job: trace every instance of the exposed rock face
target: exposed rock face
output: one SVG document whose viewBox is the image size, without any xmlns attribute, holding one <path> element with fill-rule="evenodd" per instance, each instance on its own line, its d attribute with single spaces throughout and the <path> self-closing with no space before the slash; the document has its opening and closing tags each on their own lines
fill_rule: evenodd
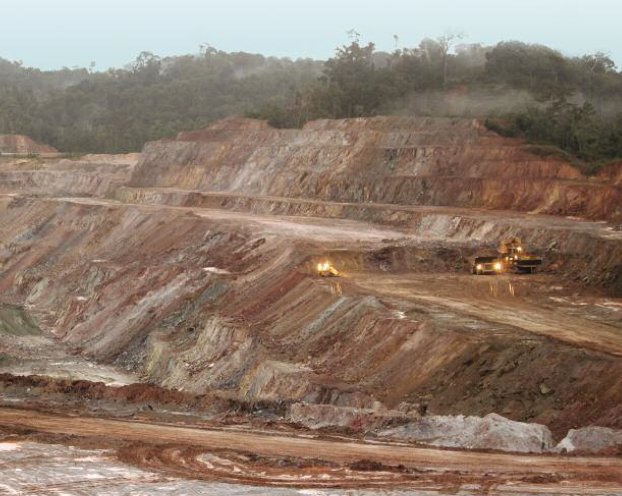
<svg viewBox="0 0 622 496">
<path fill-rule="evenodd" d="M 484 417 L 444 416 L 426 417 L 416 422 L 383 431 L 381 435 L 425 443 L 433 446 L 454 447 L 474 449 L 494 449 L 504 451 L 539 453 L 550 451 L 553 445 L 553 439 L 551 433 L 545 426 L 537 424 L 529 424 L 511 421 L 497 414 L 490 414 Z"/>
<path fill-rule="evenodd" d="M 21 135 L 0 135 L 0 153 L 31 154 L 40 154 L 57 153 L 57 150 L 47 145 L 38 143 L 27 136 Z"/>
<path fill-rule="evenodd" d="M 593 426 L 577 429 L 571 429 L 563 440 L 556 446 L 556 451 L 560 452 L 564 451 L 569 452 L 601 452 L 606 449 L 619 446 L 622 447 L 622 430 L 617 430 L 601 427 Z"/>
<path fill-rule="evenodd" d="M 114 195 L 116 190 L 127 184 L 131 176 L 132 171 L 138 160 L 140 154 L 125 154 L 123 155 L 87 155 L 74 160 L 66 159 L 57 159 L 44 161 L 23 159 L 18 159 L 0 162 L 0 193 L 16 193 L 46 196 L 83 196 L 108 197 Z"/>
<path fill-rule="evenodd" d="M 589 180 L 562 158 L 552 155 L 544 156 L 537 149 L 489 132 L 478 120 L 387 117 L 376 118 L 310 122 L 301 130 L 277 130 L 260 121 L 238 119 L 218 122 L 202 131 L 181 133 L 176 140 L 150 143 L 145 148 L 142 159 L 133 176 L 131 185 L 139 187 L 170 187 L 186 189 L 349 202 L 377 202 L 410 205 L 439 205 L 465 207 L 479 207 L 614 219 L 622 218 L 622 197 L 616 170 Z"/>
<path fill-rule="evenodd" d="M 0 201 L 0 294 L 3 300 L 26 306 L 46 333 L 55 336 L 84 355 L 124 365 L 153 382 L 171 389 L 202 393 L 216 390 L 248 401 L 282 400 L 371 409 L 379 401 L 391 408 L 404 401 L 429 403 L 431 413 L 468 413 L 478 415 L 509 409 L 514 419 L 555 424 L 560 430 L 590 420 L 614 427 L 620 426 L 622 360 L 618 357 L 554 341 L 506 324 L 494 324 L 431 304 L 414 304 L 408 317 L 392 309 L 392 299 L 358 290 L 348 278 L 333 281 L 319 280 L 309 269 L 315 257 L 328 253 L 345 270 L 373 270 L 380 281 L 391 272 L 438 270 L 448 278 L 447 269 L 432 266 L 439 245 L 424 250 L 420 244 L 382 250 L 383 238 L 405 237 L 405 233 L 340 220 L 321 225 L 316 219 L 294 221 L 222 211 L 194 212 L 174 207 L 126 205 L 96 201 L 6 197 Z M 594 252 L 594 263 L 612 255 L 606 242 L 581 231 L 556 229 L 551 235 L 559 242 L 560 251 L 582 246 Z M 424 235 L 435 224 L 435 237 L 465 241 L 475 228 L 470 222 L 438 221 L 436 215 L 422 216 L 411 233 Z M 545 379 L 554 392 L 544 398 L 537 389 Z M 446 254 L 452 261 L 461 255 L 457 250 Z M 476 279 L 483 284 L 484 294 L 489 294 L 488 281 Z"/>
<path fill-rule="evenodd" d="M 614 218 L 620 205 L 612 200 L 619 192 L 615 170 L 589 182 L 561 159 L 537 157 L 525 147 L 489 133 L 477 121 L 379 118 L 309 124 L 304 130 L 277 131 L 256 120 L 220 121 L 204 131 L 183 134 L 176 140 L 149 144 L 135 169 L 135 157 L 84 157 L 77 161 L 0 161 L 0 302 L 26 306 L 46 335 L 55 337 L 83 356 L 124 366 L 146 380 L 167 388 L 199 394 L 211 391 L 245 401 L 300 402 L 353 409 L 374 410 L 380 401 L 389 410 L 404 402 L 426 406 L 431 414 L 484 415 L 499 411 L 515 420 L 547 424 L 557 435 L 573 426 L 593 423 L 620 428 L 622 361 L 618 301 L 576 296 L 587 287 L 622 295 L 622 239 L 613 226 L 597 222 L 504 212 L 466 211 L 463 205 L 526 209 Z M 533 278 L 515 276 L 484 279 L 470 277 L 467 257 L 510 236 L 517 236 L 548 260 L 544 273 Z M 313 265 L 328 256 L 348 277 L 327 280 L 315 277 Z M 495 442 L 498 422 L 493 418 L 475 434 Z M 440 204 L 454 206 L 414 208 L 412 204 Z M 551 392 L 540 392 L 544 382 Z"/>
<path fill-rule="evenodd" d="M 412 417 L 396 410 L 374 409 L 364 409 L 348 407 L 338 407 L 331 405 L 316 405 L 304 403 L 296 403 L 290 406 L 288 414 L 288 420 L 298 423 L 312 429 L 319 429 L 327 427 L 344 427 L 352 430 L 366 432 L 384 428 L 392 424 L 403 424 L 412 421 Z"/>
</svg>

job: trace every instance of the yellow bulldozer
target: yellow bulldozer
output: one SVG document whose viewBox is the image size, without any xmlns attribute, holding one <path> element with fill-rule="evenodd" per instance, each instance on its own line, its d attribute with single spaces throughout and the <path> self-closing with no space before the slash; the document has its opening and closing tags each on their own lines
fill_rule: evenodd
<svg viewBox="0 0 622 496">
<path fill-rule="evenodd" d="M 488 274 L 498 274 L 509 271 L 520 273 L 532 273 L 536 271 L 538 267 L 542 265 L 542 258 L 537 256 L 526 253 L 519 237 L 513 237 L 501 241 L 498 250 L 498 255 L 494 256 L 483 256 L 475 257 L 472 266 L 472 273 L 477 275 Z"/>
</svg>

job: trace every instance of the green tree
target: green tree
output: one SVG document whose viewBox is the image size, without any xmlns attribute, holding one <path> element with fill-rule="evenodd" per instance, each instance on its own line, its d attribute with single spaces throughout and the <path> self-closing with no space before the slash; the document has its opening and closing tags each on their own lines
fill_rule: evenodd
<svg viewBox="0 0 622 496">
<path fill-rule="evenodd" d="M 328 85 L 322 96 L 330 101 L 329 107 L 333 117 L 357 117 L 374 114 L 379 105 L 379 98 L 375 82 L 375 68 L 373 60 L 375 46 L 372 42 L 362 47 L 357 38 L 349 45 L 345 45 L 337 49 L 336 56 L 326 62 L 324 70 L 324 81 Z"/>
</svg>

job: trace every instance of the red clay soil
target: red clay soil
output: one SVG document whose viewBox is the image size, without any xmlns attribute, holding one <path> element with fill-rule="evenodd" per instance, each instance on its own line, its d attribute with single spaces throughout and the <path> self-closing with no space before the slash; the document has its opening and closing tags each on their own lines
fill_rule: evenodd
<svg viewBox="0 0 622 496">
<path fill-rule="evenodd" d="M 549 491 L 565 487 L 575 494 L 588 493 L 598 488 L 614 493 L 622 489 L 622 460 L 618 458 L 541 456 L 426 449 L 386 444 L 372 444 L 348 441 L 334 441 L 221 429 L 201 429 L 148 423 L 62 416 L 0 408 L 1 425 L 54 435 L 62 435 L 139 443 L 120 450 L 121 460 L 152 470 L 160 470 L 177 476 L 265 485 L 304 487 L 408 487 L 443 488 L 473 482 L 488 488 L 510 483 L 524 488 L 538 486 Z"/>
</svg>

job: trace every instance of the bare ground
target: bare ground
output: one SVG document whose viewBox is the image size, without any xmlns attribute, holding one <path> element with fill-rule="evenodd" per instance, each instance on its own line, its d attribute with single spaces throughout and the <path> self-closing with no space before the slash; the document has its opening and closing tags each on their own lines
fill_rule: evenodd
<svg viewBox="0 0 622 496">
<path fill-rule="evenodd" d="M 466 452 L 416 448 L 411 446 L 330 441 L 293 436 L 269 435 L 253 432 L 192 428 L 159 424 L 61 416 L 6 408 L 0 410 L 0 420 L 3 426 L 50 434 L 138 443 L 120 450 L 121 460 L 152 470 L 194 478 L 259 485 L 306 487 L 408 487 L 425 489 L 472 484 L 487 488 L 511 485 L 513 490 L 536 491 L 543 494 L 559 494 L 561 489 L 576 494 L 593 494 L 597 490 L 611 492 L 622 491 L 622 460 L 618 458 L 589 457 L 538 456 Z"/>
<path fill-rule="evenodd" d="M 497 409 L 510 416 L 523 412 L 528 420 L 541 420 L 549 414 L 560 430 L 598 418 L 586 407 L 588 414 L 554 420 L 565 409 L 561 398 L 538 389 L 545 379 L 537 375 L 546 359 L 556 364 L 559 374 L 569 374 L 574 358 L 582 354 L 606 369 L 610 362 L 617 367 L 622 353 L 622 301 L 618 298 L 584 290 L 547 273 L 535 276 L 474 277 L 437 265 L 425 271 L 424 264 L 404 274 L 392 264 L 362 267 L 348 260 L 349 249 L 381 250 L 386 244 L 438 242 L 443 236 L 432 231 L 423 236 L 403 227 L 384 227 L 359 221 L 291 216 L 272 216 L 205 208 L 140 205 L 100 199 L 66 198 L 41 201 L 135 211 L 145 215 L 166 211 L 276 238 L 314 244 L 315 256 L 343 256 L 344 278 L 337 280 L 320 280 L 308 273 L 308 260 L 296 267 L 295 280 L 311 280 L 309 284 L 332 296 L 376 297 L 390 329 L 400 323 L 419 326 L 432 334 L 455 333 L 483 346 L 495 341 L 512 350 L 525 345 L 545 352 L 535 371 L 526 367 L 514 378 L 506 363 L 481 365 L 473 372 L 487 381 L 482 388 L 471 376 L 468 362 L 449 362 L 439 373 L 446 377 L 432 384 L 428 403 L 441 409 L 442 401 L 454 401 L 452 387 L 475 399 L 479 393 L 469 387 L 495 391 L 496 385 L 512 383 L 512 387 L 527 389 L 526 374 L 536 377 L 533 405 L 513 403 L 514 399 L 487 399 L 481 409 Z M 291 432 L 286 435 L 219 428 L 202 429 L 156 423 L 44 414 L 35 410 L 0 409 L 0 424 L 7 432 L 27 437 L 37 432 L 39 441 L 75 443 L 76 437 L 118 447 L 117 459 L 148 470 L 179 477 L 252 485 L 315 488 L 416 488 L 422 491 L 453 491 L 472 486 L 475 492 L 534 494 L 614 494 L 622 492 L 622 462 L 621 458 L 539 456 L 426 449 L 395 443 L 374 444 L 351 440 L 338 441 L 305 437 Z M 385 382 L 369 377 L 370 390 L 389 405 L 405 397 L 420 402 L 422 390 L 404 381 L 389 392 Z M 565 219 L 562 224 L 570 229 L 609 241 L 620 234 L 601 224 Z M 548 370 L 542 374 L 558 381 L 545 386 L 590 391 L 589 381 L 599 382 L 599 377 L 587 377 L 582 369 L 580 381 L 588 381 L 583 388 L 566 384 Z M 536 228 L 555 230 L 561 227 L 557 218 L 519 215 Z M 608 416 L 598 419 L 613 426 L 619 425 L 618 396 L 607 397 Z M 356 383 L 356 374 L 339 376 L 341 368 L 330 364 L 316 370 Z M 213 267 L 209 275 L 226 280 L 237 278 L 225 268 Z M 479 217 L 501 222 L 506 216 L 501 213 L 470 212 Z M 247 319 L 265 309 L 259 304 L 252 308 L 237 307 Z M 583 401 L 595 403 L 584 394 L 568 411 L 579 412 Z M 565 345 L 566 355 L 556 362 L 551 357 Z M 455 404 L 475 412 L 476 406 L 455 400 Z M 269 294 L 271 301 L 278 301 L 281 287 Z M 264 350 L 273 346 L 268 337 L 262 335 Z M 412 342 L 399 342 L 396 348 L 408 349 Z M 445 240 L 446 245 L 458 245 L 465 240 Z M 398 362 L 389 372 L 399 376 Z M 482 357 L 490 356 L 490 350 L 482 348 Z M 599 413 L 604 412 L 603 404 L 595 405 Z M 238 316 L 229 308 L 231 319 Z"/>
</svg>

